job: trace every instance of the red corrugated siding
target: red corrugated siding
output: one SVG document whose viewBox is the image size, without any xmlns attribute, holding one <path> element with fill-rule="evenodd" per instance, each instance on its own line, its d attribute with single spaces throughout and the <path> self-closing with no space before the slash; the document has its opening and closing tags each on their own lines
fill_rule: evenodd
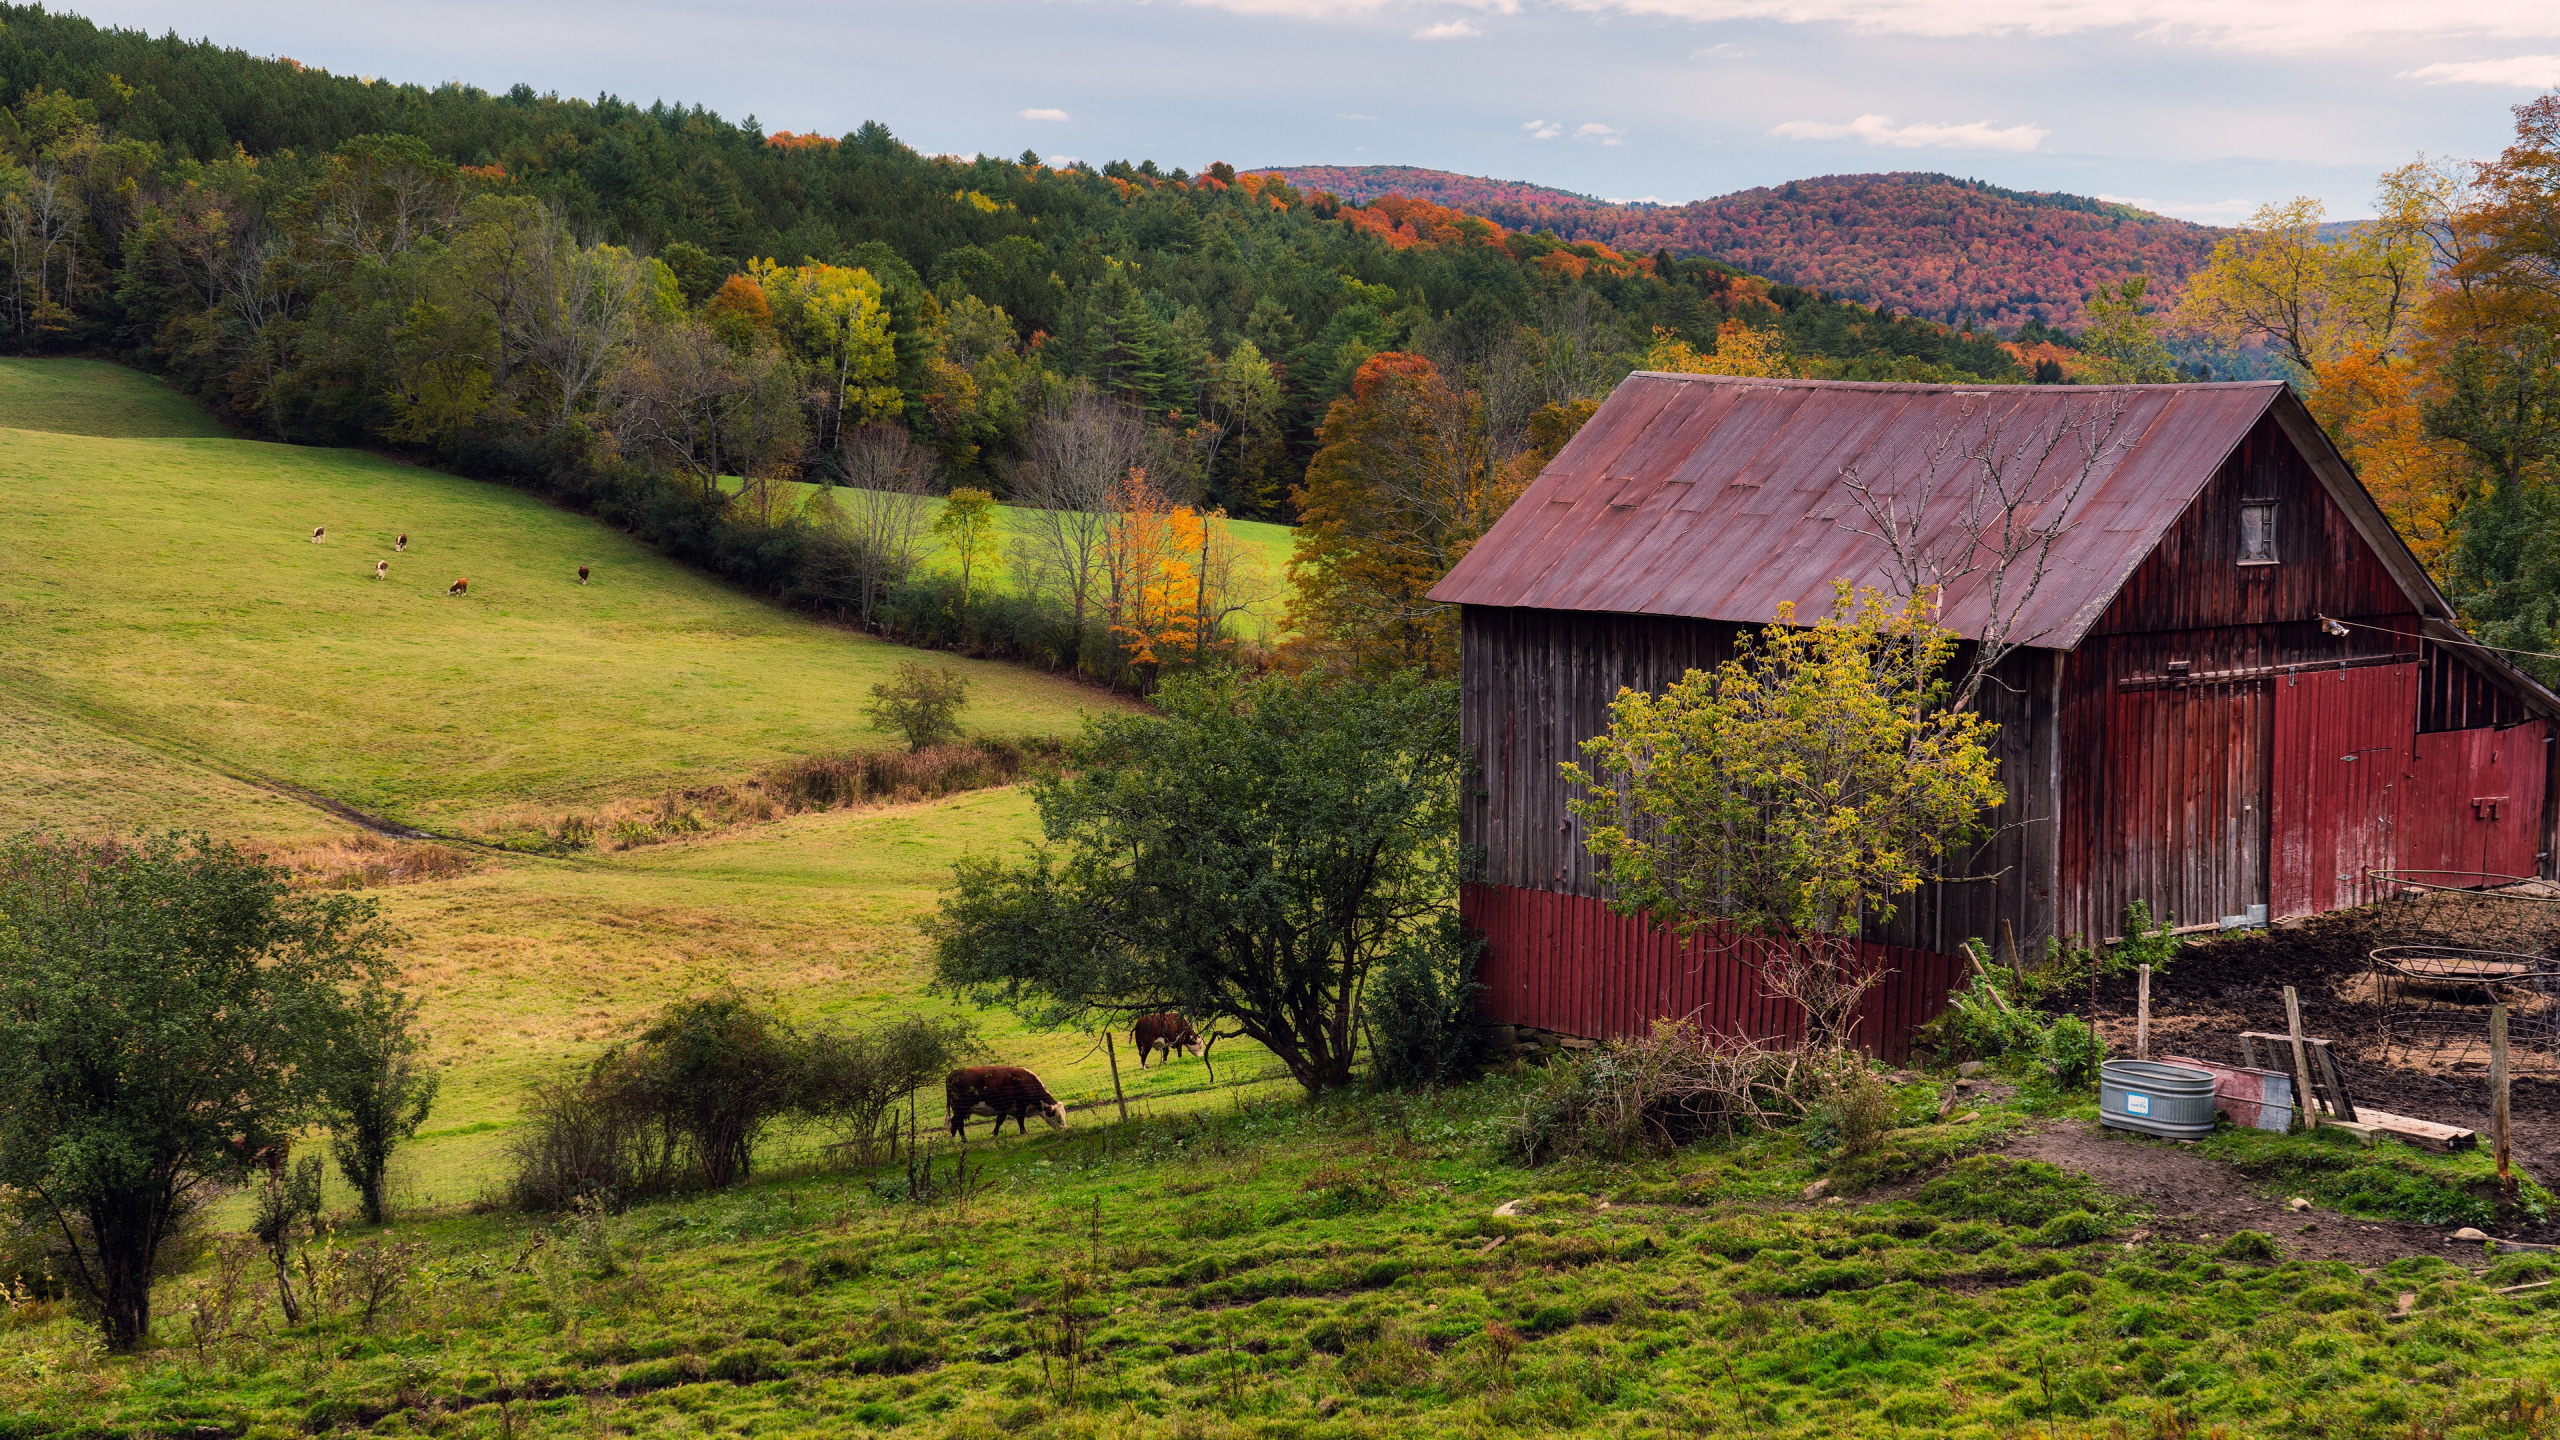
<svg viewBox="0 0 2560 1440">
<path fill-rule="evenodd" d="M 2273 917 L 2323 913 L 2368 902 L 2389 893 L 2366 879 L 2368 870 L 2397 866 L 2396 829 L 2426 814 L 2428 803 L 2406 780 L 2416 712 L 2418 665 L 2412 663 L 2288 676 L 2273 682 L 2275 692 L 2269 893 Z"/>
<path fill-rule="evenodd" d="M 1485 1014 L 1498 1021 L 1603 1040 L 1641 1034 L 1657 1018 L 1688 1020 L 1715 1034 L 1772 1039 L 1800 1036 L 1802 1020 L 1794 1005 L 1763 993 L 1750 969 L 1735 954 L 1717 949 L 1726 938 L 1712 932 L 1683 942 L 1635 917 L 1616 916 L 1599 899 L 1515 886 L 1475 885 L 1464 889 L 1461 909 L 1486 942 L 1479 968 Z M 1957 957 L 1870 942 L 1861 947 L 1867 961 L 1893 973 L 1866 998 L 1859 1031 L 1861 1044 L 1894 1060 L 1907 1056 L 1912 1031 L 1940 1012 L 1964 965 Z"/>
<path fill-rule="evenodd" d="M 2540 821 L 2549 753 L 2550 722 L 2536 721 L 2502 730 L 2485 728 L 2418 735 L 2402 781 L 2408 789 L 2393 860 L 2400 869 L 2467 873 L 2489 877 L 2539 874 Z"/>
</svg>

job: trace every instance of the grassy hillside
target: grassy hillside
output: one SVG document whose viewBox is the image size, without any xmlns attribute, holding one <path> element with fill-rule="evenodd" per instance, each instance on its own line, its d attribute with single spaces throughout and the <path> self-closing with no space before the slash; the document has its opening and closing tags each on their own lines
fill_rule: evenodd
<svg viewBox="0 0 2560 1440">
<path fill-rule="evenodd" d="M 109 1361 L 40 1309 L 0 1336 L 0 1436 L 408 1434 L 499 1437 L 896 1435 L 964 1440 L 1474 1436 L 1964 1437 L 1968 1440 L 2547 1435 L 2560 1352 L 2550 1288 L 2496 1293 L 2560 1276 L 2550 1257 L 2415 1244 L 2350 1265 L 2292 1232 L 2373 1231 L 2325 1208 L 2281 1233 L 2206 1234 L 2052 1164 L 1985 1154 L 1848 1201 L 1800 1193 L 1827 1165 L 1791 1132 L 1629 1163 L 1520 1168 L 1500 1138 L 1534 1081 L 1498 1079 L 1434 1097 L 1261 1106 L 972 1145 L 970 1192 L 917 1203 L 899 1173 L 818 1174 L 577 1220 L 478 1215 L 399 1225 L 384 1240 L 417 1246 L 406 1282 L 370 1317 L 344 1302 L 319 1322 L 284 1331 L 257 1270 L 224 1307 L 210 1267 L 164 1305 L 164 1350 Z M 2090 1128 L 2091 1105 L 2001 1104 L 1936 1125 L 1937 1083 L 1905 1086 L 1898 1143 L 1956 1155 Z M 2368 1161 L 2342 1136 L 2281 1142 L 2335 1166 L 2386 1165 L 2423 1184 L 2486 1183 L 2481 1155 Z M 2188 1158 L 2170 1143 L 2092 1139 L 2127 1164 Z M 188 1301 L 214 1338 L 189 1343 Z M 340 1234 L 341 1258 L 374 1237 Z"/>
<path fill-rule="evenodd" d="M 773 610 L 672 565 L 608 528 L 502 489 L 354 453 L 207 437 L 204 417 L 148 380 L 109 366 L 49 361 L 0 365 L 0 480 L 13 496 L 0 536 L 0 829 L 182 826 L 297 855 L 360 834 L 316 799 L 463 836 L 745 776 L 796 756 L 888 746 L 859 714 L 869 684 L 920 653 Z M 813 814 L 638 850 L 545 856 L 466 851 L 468 872 L 374 891 L 407 940 L 397 951 L 446 1082 L 426 1137 L 401 1163 L 397 1181 L 413 1204 L 469 1200 L 490 1187 L 524 1086 L 577 1064 L 675 996 L 735 985 L 805 1018 L 949 1004 L 922 995 L 921 942 L 914 928 L 960 855 L 1017 846 L 1036 834 L 1027 794 L 1010 788 L 913 805 Z M 1126 702 L 1015 667 L 931 655 L 973 679 L 969 728 L 1004 735 L 1069 735 L 1087 710 Z M 984 1018 L 1000 1057 L 1035 1065 L 1072 1104 L 1109 1094 L 1108 1064 L 1088 1036 L 1037 1036 L 1001 1014 Z M 70 434 L 113 415 L 178 436 Z M 1197 1064 L 1138 1086 L 1140 1096 L 1202 1086 Z M 1231 1079 L 1259 1073 L 1264 1057 L 1238 1044 Z M 441 593 L 456 575 L 471 579 L 467 598 Z"/>
<path fill-rule="evenodd" d="M 769 608 L 667 563 L 618 533 L 515 492 L 355 453 L 220 439 L 96 437 L 33 428 L 94 413 L 94 390 L 36 385 L 11 390 L 46 403 L 1 414 L 0 481 L 12 495 L 12 523 L 0 530 L 0 669 L 31 702 L 70 722 L 182 759 L 305 787 L 364 810 L 428 828 L 465 828 L 506 805 L 572 803 L 738 776 L 794 755 L 887 744 L 859 713 L 869 687 L 915 653 Z M 970 728 L 994 734 L 1065 734 L 1101 696 L 1015 667 L 943 658 L 973 681 Z M 458 576 L 471 582 L 462 598 L 443 593 Z M 373 579 L 375 560 L 391 560 L 389 580 Z"/>
</svg>

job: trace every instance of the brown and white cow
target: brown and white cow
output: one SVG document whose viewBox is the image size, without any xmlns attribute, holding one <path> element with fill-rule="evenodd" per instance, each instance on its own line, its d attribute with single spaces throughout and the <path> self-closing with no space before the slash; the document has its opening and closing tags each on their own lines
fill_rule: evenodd
<svg viewBox="0 0 2560 1440">
<path fill-rule="evenodd" d="M 1165 1012 L 1141 1017 L 1134 1022 L 1132 1037 L 1138 1052 L 1140 1069 L 1146 1068 L 1150 1051 L 1160 1049 L 1167 1060 L 1178 1053 L 1201 1053 L 1201 1041 L 1188 1020 L 1178 1012 Z"/>
<path fill-rule="evenodd" d="M 989 1065 L 965 1068 L 951 1073 L 945 1082 L 949 1132 L 965 1140 L 967 1120 L 978 1115 L 993 1115 L 997 1136 L 1008 1119 L 1015 1121 L 1019 1132 L 1027 1134 L 1027 1117 L 1036 1112 L 1054 1129 L 1064 1129 L 1066 1120 L 1065 1106 L 1051 1096 L 1037 1075 L 1023 1066 Z"/>
</svg>

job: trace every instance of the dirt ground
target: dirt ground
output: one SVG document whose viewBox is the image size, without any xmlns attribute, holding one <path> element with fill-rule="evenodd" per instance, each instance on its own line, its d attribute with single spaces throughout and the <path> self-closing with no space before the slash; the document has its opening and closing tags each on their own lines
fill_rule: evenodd
<svg viewBox="0 0 2560 1440">
<path fill-rule="evenodd" d="M 2315 1207 L 2306 1212 L 2292 1210 L 2284 1197 L 2259 1195 L 2235 1171 L 2180 1144 L 2108 1131 L 2084 1122 L 2053 1122 L 2014 1140 L 2003 1152 L 2015 1158 L 2040 1160 L 2088 1176 L 2108 1189 L 2135 1200 L 2157 1216 L 2146 1236 L 2193 1244 L 2212 1245 L 2243 1229 L 2274 1236 L 2292 1259 L 2344 1261 L 2365 1270 L 2418 1254 L 2469 1262 L 2479 1258 L 2479 1246 L 2446 1243 L 2453 1228 L 2357 1220 Z"/>
<path fill-rule="evenodd" d="M 2560 900 L 2454 893 L 2389 901 L 2262 930 L 2191 941 L 2152 982 L 2152 1054 L 2183 1054 L 2218 1063 L 2241 1064 L 2240 1031 L 2284 1032 L 2283 987 L 2293 985 L 2300 999 L 2306 1034 L 2330 1038 L 2355 1101 L 2398 1114 L 2485 1131 L 2490 1119 L 2484 1043 L 2464 1043 L 2415 1061 L 2408 1046 L 2385 1044 L 2387 1011 L 2372 978 L 2370 952 L 2381 946 L 2431 944 L 2541 956 L 2560 954 Z M 2518 1048 L 2510 1094 L 2515 1161 L 2547 1185 L 2560 1178 L 2560 1055 Z M 2135 983 L 2128 975 L 2098 986 L 2094 1005 L 2080 1007 L 2104 1030 L 2113 1053 L 2130 1054 L 2134 1041 Z M 2457 1017 L 2485 1034 L 2486 1003 Z"/>
</svg>

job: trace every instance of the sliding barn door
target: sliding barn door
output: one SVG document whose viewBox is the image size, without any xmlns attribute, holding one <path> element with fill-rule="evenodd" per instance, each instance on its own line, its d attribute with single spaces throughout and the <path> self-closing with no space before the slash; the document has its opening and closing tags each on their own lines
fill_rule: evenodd
<svg viewBox="0 0 2560 1440">
<path fill-rule="evenodd" d="M 2371 880 L 2371 872 L 2397 866 L 2397 835 L 2415 726 L 2418 666 L 2414 663 L 2295 674 L 2275 678 L 2275 743 L 2270 906 L 2277 917 L 2327 912 L 2382 898 L 2387 889 Z"/>
<path fill-rule="evenodd" d="M 2156 922 L 2177 925 L 2208 923 L 2266 901 L 2269 681 L 2119 687 L 2109 698 L 2105 785 L 2102 792 L 2099 923 L 2114 934 L 2132 900 L 2146 902 Z"/>
</svg>

